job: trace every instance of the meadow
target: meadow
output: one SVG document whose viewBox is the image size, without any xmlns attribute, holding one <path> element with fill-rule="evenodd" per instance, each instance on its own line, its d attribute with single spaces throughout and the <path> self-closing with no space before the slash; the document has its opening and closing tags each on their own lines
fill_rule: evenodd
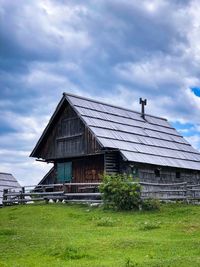
<svg viewBox="0 0 200 267">
<path fill-rule="evenodd" d="M 195 267 L 200 266 L 200 206 L 195 206 L 183 204 L 163 204 L 160 211 L 147 211 L 115 212 L 93 207 L 79 205 L 57 204 L 34 204 L 0 208 L 0 267 L 35 267 L 58 266 L 84 267 L 88 266 L 93 267 L 105 267 L 109 266 L 120 267 L 141 267 L 145 266 L 156 267 L 173 267 L 177 266 L 186 267 L 190 266 Z"/>
</svg>

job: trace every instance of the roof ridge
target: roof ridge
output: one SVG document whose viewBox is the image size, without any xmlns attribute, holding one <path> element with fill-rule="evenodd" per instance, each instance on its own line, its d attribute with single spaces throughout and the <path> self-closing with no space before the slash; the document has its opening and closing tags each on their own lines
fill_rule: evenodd
<svg viewBox="0 0 200 267">
<path fill-rule="evenodd" d="M 125 108 L 117 105 L 109 104 L 103 101 L 96 100 L 91 98 L 85 97 L 78 95 L 70 93 L 63 92 L 63 96 L 70 96 L 75 97 L 81 99 L 82 99 L 93 102 L 100 104 L 106 105 L 111 107 L 118 108 L 120 109 L 129 111 L 134 113 L 141 114 L 139 111 L 137 111 L 130 109 Z M 169 121 L 165 118 L 153 115 L 146 113 L 145 114 L 145 115 L 151 117 L 159 119 L 166 121 Z"/>
</svg>

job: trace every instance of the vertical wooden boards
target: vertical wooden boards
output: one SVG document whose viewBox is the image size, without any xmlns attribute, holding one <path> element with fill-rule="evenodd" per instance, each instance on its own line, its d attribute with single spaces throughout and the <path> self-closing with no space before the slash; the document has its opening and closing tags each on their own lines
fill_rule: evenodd
<svg viewBox="0 0 200 267">
<path fill-rule="evenodd" d="M 38 157 L 48 160 L 52 160 L 64 158 L 68 158 L 74 156 L 78 156 L 90 154 L 94 154 L 100 151 L 100 147 L 95 137 L 88 129 L 68 103 L 60 110 L 60 112 L 57 116 L 56 121 L 52 125 L 51 130 L 43 142 L 43 144 L 39 152 Z"/>
</svg>

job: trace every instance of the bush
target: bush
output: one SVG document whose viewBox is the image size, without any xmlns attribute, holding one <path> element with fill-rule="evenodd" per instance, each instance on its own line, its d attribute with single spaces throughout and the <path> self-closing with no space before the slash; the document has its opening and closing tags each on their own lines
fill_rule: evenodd
<svg viewBox="0 0 200 267">
<path fill-rule="evenodd" d="M 140 225 L 139 230 L 146 231 L 157 229 L 159 229 L 161 226 L 160 227 L 161 223 L 162 222 L 151 222 L 145 221 L 144 224 Z"/>
<path fill-rule="evenodd" d="M 141 204 L 140 194 L 141 188 L 139 184 L 140 183 L 133 183 L 133 179 L 127 176 L 116 174 L 118 175 L 104 175 L 103 180 L 103 182 L 100 187 L 100 192 L 103 193 L 103 201 L 104 205 L 106 208 L 110 208 L 116 210 L 127 210 L 138 209 L 140 204 Z"/>
<path fill-rule="evenodd" d="M 108 217 L 103 217 L 105 218 L 102 218 L 98 221 L 97 221 L 96 225 L 98 226 L 109 227 L 113 227 L 115 224 L 115 222 L 112 218 Z"/>
<path fill-rule="evenodd" d="M 130 258 L 129 258 L 126 260 L 125 267 L 136 267 L 139 265 L 136 263 L 132 262 Z"/>
<path fill-rule="evenodd" d="M 154 210 L 160 210 L 160 203 L 158 199 L 145 199 L 147 200 L 143 200 L 141 204 L 142 209 L 145 210 L 149 211 Z"/>
</svg>

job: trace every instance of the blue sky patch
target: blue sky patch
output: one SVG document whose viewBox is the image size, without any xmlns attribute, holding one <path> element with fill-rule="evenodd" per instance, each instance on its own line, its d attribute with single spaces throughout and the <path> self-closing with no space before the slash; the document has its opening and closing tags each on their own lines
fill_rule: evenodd
<svg viewBox="0 0 200 267">
<path fill-rule="evenodd" d="M 191 88 L 192 91 L 196 96 L 200 97 L 200 87 L 195 87 Z"/>
</svg>

